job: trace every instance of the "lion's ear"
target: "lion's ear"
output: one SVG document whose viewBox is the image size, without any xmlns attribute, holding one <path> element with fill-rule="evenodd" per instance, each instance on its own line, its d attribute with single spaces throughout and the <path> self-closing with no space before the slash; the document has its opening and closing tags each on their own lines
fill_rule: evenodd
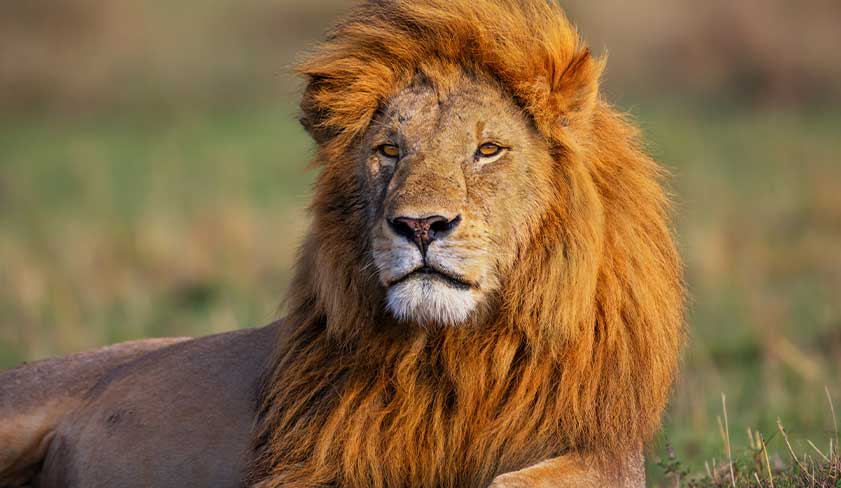
<svg viewBox="0 0 841 488">
<path fill-rule="evenodd" d="M 336 135 L 334 131 L 324 127 L 322 123 L 323 118 L 318 117 L 316 113 L 308 113 L 304 112 L 298 119 L 303 128 L 311 135 L 316 144 L 321 145 L 325 144 Z"/>
<path fill-rule="evenodd" d="M 550 83 L 550 92 L 551 104 L 555 117 L 554 124 L 578 128 L 582 125 L 589 125 L 589 120 L 595 105 L 598 99 L 600 78 L 605 62 L 603 58 L 594 58 L 589 49 L 585 48 L 575 54 L 566 66 L 557 66 L 552 69 Z"/>
<path fill-rule="evenodd" d="M 326 109 L 316 102 L 317 93 L 321 90 L 322 82 L 317 78 L 311 78 L 308 82 L 303 95 L 300 105 L 301 113 L 299 117 L 299 121 L 303 127 L 311 136 L 318 145 L 322 145 L 326 143 L 336 135 L 335 131 L 328 126 L 327 121 L 330 115 Z"/>
</svg>

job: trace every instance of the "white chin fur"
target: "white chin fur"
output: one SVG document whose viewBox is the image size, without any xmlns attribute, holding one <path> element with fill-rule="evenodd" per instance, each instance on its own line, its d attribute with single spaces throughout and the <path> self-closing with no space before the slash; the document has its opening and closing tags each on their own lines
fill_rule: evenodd
<svg viewBox="0 0 841 488">
<path fill-rule="evenodd" d="M 433 278 L 420 276 L 410 278 L 389 288 L 387 294 L 387 308 L 398 320 L 412 321 L 423 324 L 455 325 L 465 321 L 476 306 L 476 301 L 471 291 L 452 287 Z"/>
</svg>

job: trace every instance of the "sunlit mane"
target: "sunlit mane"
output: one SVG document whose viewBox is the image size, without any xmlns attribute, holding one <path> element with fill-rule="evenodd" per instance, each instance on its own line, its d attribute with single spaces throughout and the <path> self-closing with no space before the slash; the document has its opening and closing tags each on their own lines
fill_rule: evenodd
<svg viewBox="0 0 841 488">
<path fill-rule="evenodd" d="M 497 474 L 573 450 L 619 460 L 655 434 L 673 381 L 683 335 L 681 267 L 668 226 L 669 203 L 660 185 L 661 169 L 643 152 L 637 129 L 598 96 L 603 61 L 592 57 L 556 3 L 540 0 L 373 0 L 356 9 L 299 69 L 308 82 L 301 105 L 303 122 L 319 146 L 315 161 L 320 170 L 312 206 L 313 224 L 303 245 L 288 303 L 287 331 L 264 378 L 252 479 L 265 487 L 394 487 L 485 486 Z M 542 211 L 510 273 L 500 278 L 500 288 L 482 322 L 463 327 L 404 327 L 388 310 L 420 310 L 415 289 L 400 289 L 388 296 L 377 278 L 365 229 L 371 225 L 355 162 L 359 140 L 382 105 L 421 74 L 437 86 L 455 83 L 454 72 L 477 73 L 497 81 L 529 118 L 550 149 L 553 161 L 545 170 L 562 190 Z M 446 307 L 455 313 L 467 303 Z"/>
</svg>

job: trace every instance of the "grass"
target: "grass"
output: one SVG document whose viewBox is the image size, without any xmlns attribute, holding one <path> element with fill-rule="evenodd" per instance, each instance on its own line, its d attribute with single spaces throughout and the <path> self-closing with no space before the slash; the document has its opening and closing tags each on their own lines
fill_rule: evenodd
<svg viewBox="0 0 841 488">
<path fill-rule="evenodd" d="M 671 447 L 667 445 L 667 459 L 656 459 L 656 464 L 661 468 L 665 479 L 672 486 L 685 486 L 689 488 L 718 488 L 731 487 L 774 488 L 805 487 L 836 488 L 841 486 L 841 451 L 839 447 L 839 431 L 832 397 L 827 387 L 826 392 L 829 408 L 828 412 L 833 423 L 834 431 L 823 450 L 810 440 L 806 440 L 807 449 L 798 455 L 781 420 L 777 419 L 777 431 L 767 437 L 748 428 L 747 435 L 747 448 L 734 458 L 727 416 L 726 397 L 722 394 L 722 407 L 724 421 L 719 417 L 719 429 L 723 446 L 722 457 L 704 462 L 705 472 L 698 474 L 691 474 L 678 459 Z M 787 458 L 783 459 L 778 453 L 770 454 L 769 445 L 776 440 L 777 444 L 784 446 Z"/>
<path fill-rule="evenodd" d="M 196 335 L 267 323 L 275 317 L 307 219 L 305 209 L 313 175 L 304 168 L 312 149 L 287 106 L 258 105 L 234 110 L 210 109 L 164 112 L 139 110 L 71 116 L 0 117 L 0 367 L 138 337 L 168 335 Z M 719 425 L 721 393 L 726 393 L 730 452 L 744 461 L 733 465 L 748 484 L 755 471 L 763 481 L 769 478 L 755 461 L 757 436 L 768 442 L 767 455 L 776 479 L 781 481 L 791 455 L 778 432 L 777 419 L 782 419 L 799 460 L 805 451 L 820 469 L 832 469 L 805 441 L 826 447 L 834 429 L 826 412 L 825 385 L 837 397 L 841 390 L 841 252 L 841 168 L 840 109 L 750 110 L 721 102 L 705 105 L 662 100 L 641 100 L 631 108 L 652 142 L 651 151 L 672 169 L 679 242 L 686 262 L 691 301 L 689 313 L 691 340 L 662 435 L 651 449 L 649 468 L 651 483 L 669 486 L 706 473 L 705 462 L 718 459 L 701 486 L 727 486 L 716 469 L 724 463 Z M 833 450 L 821 449 L 828 459 L 837 459 L 837 440 Z"/>
<path fill-rule="evenodd" d="M 691 472 L 703 472 L 703 461 L 719 454 L 717 413 L 721 392 L 726 394 L 731 408 L 731 432 L 744 433 L 749 427 L 765 434 L 776 432 L 778 416 L 801 438 L 821 442 L 830 431 L 822 402 L 824 385 L 839 393 L 841 309 L 835 297 L 841 288 L 841 258 L 833 250 L 841 240 L 841 199 L 837 190 L 841 169 L 836 155 L 841 153 L 841 142 L 830 134 L 841 125 L 839 113 L 774 111 L 756 112 L 712 107 L 688 113 L 683 106 L 657 107 L 639 115 L 656 145 L 654 151 L 674 168 L 680 245 L 686 262 L 691 301 L 689 312 L 691 343 L 659 444 L 660 453 L 668 440 Z"/>
<path fill-rule="evenodd" d="M 302 166 L 310 151 L 308 140 L 283 106 L 249 111 L 124 118 L 113 116 L 76 120 L 39 120 L 9 121 L 0 132 L 0 200 L 0 281 L 0 366 L 11 366 L 19 361 L 69 352 L 105 343 L 152 335 L 194 335 L 264 323 L 272 319 L 287 281 L 298 236 L 302 235 L 311 176 Z"/>
</svg>

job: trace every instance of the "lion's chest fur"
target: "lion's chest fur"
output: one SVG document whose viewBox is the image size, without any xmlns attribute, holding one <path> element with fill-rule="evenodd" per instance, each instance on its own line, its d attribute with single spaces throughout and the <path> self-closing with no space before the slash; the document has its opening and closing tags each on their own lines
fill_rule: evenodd
<svg viewBox="0 0 841 488">
<path fill-rule="evenodd" d="M 499 473 L 518 469 L 559 453 L 561 437 L 556 435 L 557 423 L 552 413 L 549 384 L 554 370 L 536 367 L 519 346 L 504 352 L 500 344 L 487 343 L 475 350 L 463 343 L 469 350 L 454 355 L 446 339 L 425 337 L 400 349 L 365 351 L 367 359 L 327 348 L 318 360 L 313 357 L 312 343 L 299 350 L 308 355 L 288 364 L 287 370 L 280 373 L 273 388 L 277 402 L 270 412 L 275 428 L 266 442 L 274 443 L 271 451 L 281 456 L 274 470 L 275 479 L 291 486 L 335 485 L 345 487 L 382 486 L 393 487 L 484 486 Z M 537 371 L 546 375 L 538 379 Z"/>
</svg>

